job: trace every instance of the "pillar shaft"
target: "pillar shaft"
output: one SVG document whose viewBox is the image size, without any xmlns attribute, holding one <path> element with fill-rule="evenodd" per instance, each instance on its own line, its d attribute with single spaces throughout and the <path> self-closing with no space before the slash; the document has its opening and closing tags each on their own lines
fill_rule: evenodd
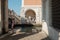
<svg viewBox="0 0 60 40">
<path fill-rule="evenodd" d="M 8 0 L 1 0 L 1 13 L 2 17 L 1 15 L 2 19 L 2 32 L 4 33 L 8 32 Z"/>
<path fill-rule="evenodd" d="M 1 13 L 1 0 L 0 1 L 0 35 L 2 32 L 2 24 Z"/>
<path fill-rule="evenodd" d="M 6 0 L 5 3 L 5 31 L 8 32 L 8 0 Z"/>
</svg>

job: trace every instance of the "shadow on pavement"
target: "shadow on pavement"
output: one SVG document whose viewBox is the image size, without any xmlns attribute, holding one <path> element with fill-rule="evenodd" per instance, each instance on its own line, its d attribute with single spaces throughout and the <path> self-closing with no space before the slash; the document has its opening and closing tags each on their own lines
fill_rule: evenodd
<svg viewBox="0 0 60 40">
<path fill-rule="evenodd" d="M 7 36 L 1 39 L 0 40 L 18 40 L 25 37 L 36 34 L 37 33 L 28 33 L 30 34 L 26 33 L 22 33 L 24 34 L 19 34 L 12 36 L 10 36 L 14 34 L 12 34 Z"/>
</svg>

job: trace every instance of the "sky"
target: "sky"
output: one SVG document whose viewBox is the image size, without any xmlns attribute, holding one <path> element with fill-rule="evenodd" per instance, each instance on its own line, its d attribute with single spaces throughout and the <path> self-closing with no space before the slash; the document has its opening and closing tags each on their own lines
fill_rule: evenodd
<svg viewBox="0 0 60 40">
<path fill-rule="evenodd" d="M 18 15 L 20 15 L 20 12 L 22 4 L 22 0 L 8 0 L 8 8 L 15 11 L 17 14 Z"/>
</svg>

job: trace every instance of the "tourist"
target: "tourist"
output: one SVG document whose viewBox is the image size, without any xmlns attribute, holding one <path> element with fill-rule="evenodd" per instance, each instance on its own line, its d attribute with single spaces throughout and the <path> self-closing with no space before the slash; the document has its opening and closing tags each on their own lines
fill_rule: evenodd
<svg viewBox="0 0 60 40">
<path fill-rule="evenodd" d="M 14 34 L 14 28 L 15 22 L 13 17 L 12 22 L 12 31 Z"/>
</svg>

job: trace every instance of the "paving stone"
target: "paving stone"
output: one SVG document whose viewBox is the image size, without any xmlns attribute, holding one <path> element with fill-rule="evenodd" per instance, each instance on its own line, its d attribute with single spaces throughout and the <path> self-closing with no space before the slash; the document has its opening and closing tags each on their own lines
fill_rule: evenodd
<svg viewBox="0 0 60 40">
<path fill-rule="evenodd" d="M 0 39 L 1 40 L 50 40 L 48 36 L 42 31 L 37 33 L 35 33 L 31 32 L 33 33 L 21 32 L 16 29 L 15 31 L 17 31 L 13 34 L 12 34 Z M 17 34 L 17 32 L 18 32 L 18 33 Z"/>
</svg>

